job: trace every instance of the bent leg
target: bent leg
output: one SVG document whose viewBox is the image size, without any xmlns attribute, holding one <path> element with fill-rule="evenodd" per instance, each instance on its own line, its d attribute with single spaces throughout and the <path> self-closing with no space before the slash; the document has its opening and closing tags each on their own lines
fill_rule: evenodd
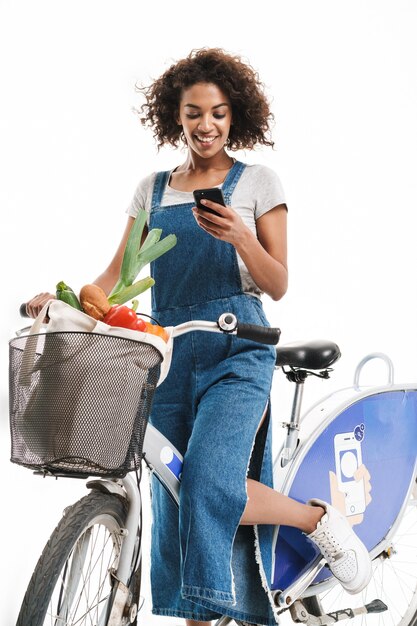
<svg viewBox="0 0 417 626">
<path fill-rule="evenodd" d="M 327 562 L 332 573 L 339 581 L 346 591 L 353 594 L 358 593 L 368 584 L 372 574 L 371 561 L 366 547 L 352 530 L 345 516 L 328 504 L 320 500 L 312 500 L 310 504 L 305 505 L 266 486 L 249 478 L 247 482 L 248 500 L 241 521 L 241 525 L 273 524 L 291 526 L 299 529 L 306 533 L 317 546 Z"/>
<path fill-rule="evenodd" d="M 180 498 L 180 531 L 183 568 L 183 596 L 198 602 L 202 600 L 215 604 L 233 606 L 236 601 L 232 568 L 233 550 L 237 530 L 247 502 L 246 477 L 251 459 L 259 456 L 253 454 L 254 438 L 265 407 L 265 396 L 259 395 L 255 386 L 234 376 L 220 381 L 206 392 L 200 401 L 192 433 L 184 459 Z"/>
<path fill-rule="evenodd" d="M 247 486 L 248 500 L 240 524 L 245 525 L 265 524 L 280 525 L 285 525 L 298 528 L 304 532 L 309 534 L 315 530 L 319 521 L 324 513 L 324 509 L 319 506 L 314 506 L 303 504 L 291 498 L 280 493 L 272 488 L 252 479 L 247 479 Z"/>
</svg>

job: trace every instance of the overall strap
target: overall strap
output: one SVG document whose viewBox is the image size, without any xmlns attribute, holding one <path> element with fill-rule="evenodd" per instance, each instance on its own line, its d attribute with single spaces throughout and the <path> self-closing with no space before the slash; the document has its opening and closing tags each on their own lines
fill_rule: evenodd
<svg viewBox="0 0 417 626">
<path fill-rule="evenodd" d="M 230 204 L 231 197 L 238 182 L 246 166 L 246 164 L 237 160 L 228 173 L 222 187 L 223 192 L 226 204 Z M 151 207 L 151 212 L 158 208 L 161 204 L 166 185 L 169 179 L 172 170 L 157 172 L 153 188 Z"/>
<path fill-rule="evenodd" d="M 152 309 L 158 317 L 162 312 L 201 304 L 242 294 L 242 286 L 236 251 L 232 245 L 210 236 L 198 226 L 191 210 L 193 202 L 184 202 L 178 205 L 162 206 L 163 200 L 162 196 L 170 172 L 159 172 L 155 179 L 149 227 L 161 229 L 165 233 L 174 233 L 177 237 L 177 244 L 171 252 L 161 256 L 151 263 L 151 274 L 155 281 L 155 286 L 152 290 Z M 244 170 L 245 164 L 235 163 L 229 172 L 223 184 L 223 189 L 226 193 L 225 200 L 229 200 L 241 174 Z"/>
<path fill-rule="evenodd" d="M 238 182 L 246 166 L 246 164 L 237 160 L 232 167 L 227 175 L 222 187 L 222 189 L 226 204 L 229 205 L 231 200 L 231 197 Z"/>
<path fill-rule="evenodd" d="M 151 212 L 160 206 L 162 201 L 163 194 L 170 175 L 171 174 L 171 170 L 167 171 L 162 171 L 157 173 L 154 184 L 151 205 Z"/>
</svg>

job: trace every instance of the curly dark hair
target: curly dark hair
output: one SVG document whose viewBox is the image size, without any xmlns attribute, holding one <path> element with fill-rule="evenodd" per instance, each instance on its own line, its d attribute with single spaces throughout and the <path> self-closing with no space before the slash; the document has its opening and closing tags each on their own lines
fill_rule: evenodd
<svg viewBox="0 0 417 626">
<path fill-rule="evenodd" d="M 251 66 L 243 62 L 239 56 L 234 56 L 219 48 L 203 48 L 194 50 L 185 58 L 174 64 L 148 87 L 136 87 L 147 98 L 140 110 L 140 119 L 143 125 L 153 129 L 158 149 L 167 144 L 177 147 L 183 138 L 182 129 L 177 123 L 180 101 L 183 90 L 197 83 L 211 83 L 217 85 L 228 97 L 231 103 L 233 122 L 226 145 L 230 150 L 251 149 L 257 144 L 273 147 L 274 143 L 270 137 L 270 125 L 274 118 L 257 73 Z"/>
</svg>

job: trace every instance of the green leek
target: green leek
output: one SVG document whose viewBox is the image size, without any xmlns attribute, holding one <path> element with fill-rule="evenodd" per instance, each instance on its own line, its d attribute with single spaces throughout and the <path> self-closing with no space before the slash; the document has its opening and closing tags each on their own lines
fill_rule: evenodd
<svg viewBox="0 0 417 626">
<path fill-rule="evenodd" d="M 119 304 L 123 304 L 128 301 L 142 293 L 153 286 L 155 282 L 153 278 L 147 277 L 134 283 L 119 290 L 118 292 L 114 293 L 108 297 L 108 300 L 111 305 Z"/>
<path fill-rule="evenodd" d="M 155 260 L 163 254 L 167 252 L 176 245 L 176 236 L 171 234 L 160 240 L 162 232 L 161 229 L 154 229 L 150 230 L 145 240 L 141 246 L 142 237 L 147 218 L 147 214 L 145 210 L 140 210 L 129 234 L 122 262 L 119 278 L 108 298 L 111 304 L 122 304 L 133 298 L 153 286 L 154 280 L 149 277 L 145 278 L 134 283 L 134 281 L 144 266 Z"/>
</svg>

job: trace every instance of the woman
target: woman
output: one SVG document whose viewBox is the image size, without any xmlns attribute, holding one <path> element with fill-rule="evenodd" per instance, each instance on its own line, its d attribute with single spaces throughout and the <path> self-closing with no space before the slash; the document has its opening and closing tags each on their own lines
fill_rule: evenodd
<svg viewBox="0 0 417 626">
<path fill-rule="evenodd" d="M 371 573 L 368 553 L 351 529 L 346 519 L 328 504 L 316 500 L 304 505 L 272 490 L 271 435 L 268 401 L 274 364 L 274 348 L 231 337 L 196 332 L 177 339 L 170 374 L 156 393 L 150 421 L 185 454 L 179 513 L 156 480 L 153 485 L 152 589 L 154 614 L 184 617 L 188 626 L 202 626 L 223 614 L 255 624 L 275 624 L 276 617 L 268 588 L 271 567 L 270 550 L 273 525 L 284 524 L 300 528 L 319 546 L 335 576 L 347 590 L 355 594 L 367 584 Z M 261 165 L 245 165 L 228 154 L 239 149 L 251 149 L 257 144 L 273 146 L 268 134 L 272 116 L 258 76 L 250 66 L 219 49 L 201 49 L 171 67 L 144 92 L 147 102 L 142 108 L 142 122 L 152 128 L 159 147 L 169 144 L 176 147 L 184 143 L 188 151 L 184 162 L 168 172 L 153 173 L 140 182 L 128 212 L 128 223 L 116 255 L 96 283 L 109 293 L 117 280 L 126 241 L 139 208 L 149 212 L 148 227 L 177 234 L 178 245 L 151 265 L 155 282 L 152 295 L 153 316 L 163 325 L 175 325 L 191 319 L 216 320 L 225 310 L 235 313 L 240 321 L 267 325 L 260 298 L 264 292 L 276 301 L 287 292 L 286 231 L 287 209 L 279 180 L 273 171 Z M 192 190 L 217 186 L 222 188 L 226 207 L 206 200 L 205 206 L 218 214 L 194 207 Z M 49 295 L 42 294 L 28 303 L 28 312 L 34 316 Z"/>
</svg>

